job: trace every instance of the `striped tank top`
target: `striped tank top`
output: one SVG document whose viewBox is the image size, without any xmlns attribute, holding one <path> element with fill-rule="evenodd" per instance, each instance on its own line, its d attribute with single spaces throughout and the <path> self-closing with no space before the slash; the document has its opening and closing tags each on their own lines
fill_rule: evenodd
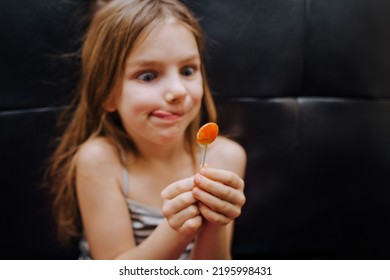
<svg viewBox="0 0 390 280">
<path fill-rule="evenodd" d="M 127 203 L 131 218 L 132 227 L 136 245 L 138 245 L 143 242 L 164 219 L 161 209 L 146 205 L 130 199 L 127 197 L 129 186 L 129 175 L 127 169 L 123 167 L 122 175 L 123 179 L 123 183 L 122 190 Z M 79 243 L 79 248 L 80 252 L 79 259 L 82 260 L 92 259 L 90 253 L 89 246 L 84 234 L 82 234 Z M 194 242 L 191 242 L 184 251 L 178 259 L 188 259 L 194 244 Z"/>
</svg>

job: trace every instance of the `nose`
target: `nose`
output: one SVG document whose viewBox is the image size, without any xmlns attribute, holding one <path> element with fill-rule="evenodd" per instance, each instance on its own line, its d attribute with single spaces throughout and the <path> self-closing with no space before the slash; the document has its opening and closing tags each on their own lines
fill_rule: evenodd
<svg viewBox="0 0 390 280">
<path fill-rule="evenodd" d="M 185 98 L 187 94 L 187 90 L 183 82 L 179 76 L 175 75 L 175 76 L 171 78 L 168 82 L 169 84 L 166 91 L 164 98 L 169 103 L 181 103 Z"/>
</svg>

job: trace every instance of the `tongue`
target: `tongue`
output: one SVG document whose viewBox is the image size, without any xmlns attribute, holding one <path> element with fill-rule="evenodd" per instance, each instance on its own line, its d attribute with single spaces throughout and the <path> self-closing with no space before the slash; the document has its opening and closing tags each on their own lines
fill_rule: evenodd
<svg viewBox="0 0 390 280">
<path fill-rule="evenodd" d="M 155 111 L 154 111 L 153 115 L 160 118 L 165 118 L 170 117 L 175 115 L 173 113 L 161 110 L 157 110 Z"/>
</svg>

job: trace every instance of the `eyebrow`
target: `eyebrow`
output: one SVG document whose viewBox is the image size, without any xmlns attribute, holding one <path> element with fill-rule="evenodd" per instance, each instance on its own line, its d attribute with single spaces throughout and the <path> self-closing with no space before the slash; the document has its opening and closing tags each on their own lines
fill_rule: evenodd
<svg viewBox="0 0 390 280">
<path fill-rule="evenodd" d="M 126 64 L 126 66 L 135 66 L 133 65 L 144 67 L 155 65 L 161 63 L 155 60 L 151 60 L 146 58 L 142 58 L 140 59 L 129 59 Z M 186 63 L 195 60 L 199 60 L 200 62 L 200 55 L 198 54 L 194 54 L 184 58 L 179 62 L 184 63 Z"/>
</svg>

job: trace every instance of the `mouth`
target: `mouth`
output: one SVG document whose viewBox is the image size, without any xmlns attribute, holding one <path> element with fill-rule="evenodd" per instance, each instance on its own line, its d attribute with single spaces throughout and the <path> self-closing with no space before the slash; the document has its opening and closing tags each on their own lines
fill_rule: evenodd
<svg viewBox="0 0 390 280">
<path fill-rule="evenodd" d="M 151 116 L 155 117 L 159 119 L 166 120 L 176 120 L 181 118 L 183 114 L 179 112 L 173 112 L 162 110 L 156 110 L 151 113 Z"/>
</svg>

